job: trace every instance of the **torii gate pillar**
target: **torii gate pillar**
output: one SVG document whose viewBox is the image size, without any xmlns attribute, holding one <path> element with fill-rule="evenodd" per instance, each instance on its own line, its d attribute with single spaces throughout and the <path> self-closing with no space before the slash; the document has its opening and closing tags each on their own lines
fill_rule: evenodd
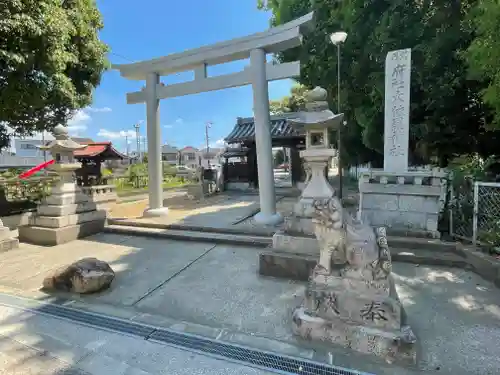
<svg viewBox="0 0 500 375">
<path fill-rule="evenodd" d="M 280 214 L 276 212 L 276 202 L 273 166 L 272 143 L 270 124 L 268 85 L 266 73 L 266 54 L 264 50 L 260 49 L 255 49 L 250 52 L 250 61 L 251 77 L 253 92 L 253 102 L 255 133 L 259 189 L 260 211 L 255 217 L 255 221 L 262 224 L 271 225 L 275 225 L 279 223 L 283 220 Z"/>
</svg>

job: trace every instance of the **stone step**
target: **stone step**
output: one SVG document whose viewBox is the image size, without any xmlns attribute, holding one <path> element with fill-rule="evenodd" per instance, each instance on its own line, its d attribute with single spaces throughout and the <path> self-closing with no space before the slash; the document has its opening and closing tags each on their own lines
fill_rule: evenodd
<svg viewBox="0 0 500 375">
<path fill-rule="evenodd" d="M 188 224 L 166 224 L 151 222 L 143 222 L 132 219 L 123 219 L 109 218 L 107 224 L 119 226 L 136 227 L 149 228 L 164 229 L 182 231 L 212 233 L 232 235 L 239 235 L 257 237 L 264 237 L 271 238 L 276 231 L 276 228 L 259 228 L 246 230 L 241 228 L 226 228 L 203 226 Z"/>
<path fill-rule="evenodd" d="M 170 239 L 186 241 L 203 242 L 239 245 L 263 248 L 270 247 L 272 243 L 272 239 L 268 237 L 244 235 L 226 234 L 220 233 L 179 230 L 145 227 L 118 225 L 111 224 L 105 227 L 104 232 L 118 234 Z"/>
<path fill-rule="evenodd" d="M 458 242 L 453 242 L 443 241 L 438 239 L 422 238 L 415 237 L 397 236 L 392 236 L 388 235 L 387 240 L 392 254 L 393 248 L 400 249 L 429 250 L 428 251 L 452 252 L 463 256 L 462 252 L 458 248 Z"/>
<path fill-rule="evenodd" d="M 268 276 L 304 281 L 308 280 L 312 270 L 318 261 L 318 256 L 298 254 L 275 250 L 269 250 L 260 253 L 259 260 L 259 275 Z M 391 248 L 391 256 L 393 262 L 405 262 L 414 264 L 444 266 L 463 268 L 468 266 L 467 259 L 454 252 L 448 251 L 443 252 L 425 249 L 415 249 Z"/>
<path fill-rule="evenodd" d="M 223 228 L 200 226 L 185 224 L 166 224 L 146 222 L 142 222 L 132 219 L 108 219 L 108 223 L 116 226 L 137 227 L 148 228 L 165 229 L 178 231 L 201 232 L 207 234 L 212 233 L 241 236 L 262 237 L 272 237 L 276 232 L 277 228 L 254 228 L 246 230 L 241 228 Z M 451 251 L 459 253 L 456 242 L 447 242 L 436 239 L 407 237 L 403 236 L 388 236 L 388 241 L 390 248 L 423 249 L 431 249 L 439 251 Z M 316 240 L 312 236 L 311 239 Z"/>
</svg>

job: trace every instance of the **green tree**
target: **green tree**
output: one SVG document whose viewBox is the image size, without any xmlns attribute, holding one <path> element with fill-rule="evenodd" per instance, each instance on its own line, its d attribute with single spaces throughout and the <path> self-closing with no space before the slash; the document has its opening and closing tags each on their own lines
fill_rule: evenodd
<svg viewBox="0 0 500 375">
<path fill-rule="evenodd" d="M 274 154 L 274 165 L 275 167 L 280 165 L 284 163 L 285 161 L 285 154 L 283 150 L 283 149 L 279 148 Z"/>
<path fill-rule="evenodd" d="M 490 124 L 500 129 L 500 23 L 500 5 L 498 0 L 480 0 L 477 4 L 472 14 L 472 20 L 476 30 L 476 36 L 466 52 L 467 60 L 470 66 L 470 78 L 484 80 L 488 83 L 486 87 L 482 92 L 482 99 L 495 110 Z"/>
<path fill-rule="evenodd" d="M 370 161 L 380 162 L 383 151 L 384 113 L 384 75 L 385 55 L 391 50 L 412 47 L 412 59 L 410 151 L 412 162 L 428 162 L 434 160 L 444 166 L 455 153 L 465 153 L 477 151 L 479 138 L 484 135 L 488 113 L 479 96 L 483 86 L 482 81 L 467 79 L 467 65 L 462 55 L 473 39 L 474 29 L 467 18 L 477 0 L 459 1 L 438 0 L 421 2 L 401 0 L 388 1 L 336 0 L 274 0 L 267 3 L 268 9 L 272 11 L 271 25 L 276 26 L 315 10 L 316 26 L 312 32 L 305 35 L 302 46 L 279 54 L 277 59 L 282 62 L 300 60 L 302 65 L 300 83 L 308 87 L 323 86 L 329 93 L 335 109 L 337 73 L 336 48 L 329 40 L 329 34 L 342 29 L 349 34 L 341 50 L 341 111 L 346 114 L 348 128 L 342 132 L 344 161 L 349 164 Z"/>
<path fill-rule="evenodd" d="M 102 19 L 94 0 L 0 0 L 0 149 L 9 144 L 8 126 L 18 135 L 29 135 L 36 131 L 51 130 L 58 124 L 65 124 L 75 111 L 91 104 L 93 90 L 100 83 L 101 75 L 107 66 L 106 55 L 108 48 L 99 38 L 98 33 L 103 27 Z"/>
<path fill-rule="evenodd" d="M 291 92 L 289 96 L 286 96 L 278 100 L 270 100 L 270 114 L 280 114 L 290 112 L 296 112 L 302 110 L 305 104 L 305 94 L 307 90 L 306 86 L 297 84 L 291 88 Z"/>
</svg>

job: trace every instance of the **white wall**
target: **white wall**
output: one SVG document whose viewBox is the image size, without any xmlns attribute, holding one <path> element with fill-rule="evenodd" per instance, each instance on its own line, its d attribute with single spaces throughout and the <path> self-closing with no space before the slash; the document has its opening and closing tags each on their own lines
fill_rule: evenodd
<svg viewBox="0 0 500 375">
<path fill-rule="evenodd" d="M 14 144 L 16 151 L 16 156 L 23 157 L 43 157 L 43 151 L 37 148 L 42 145 L 42 140 L 34 139 L 14 139 Z"/>
<path fill-rule="evenodd" d="M 15 167 L 24 167 L 35 166 L 44 162 L 44 157 L 22 157 L 15 155 L 4 154 L 0 154 L 0 167 L 4 166 Z M 50 156 L 49 156 L 47 160 L 50 160 Z"/>
</svg>

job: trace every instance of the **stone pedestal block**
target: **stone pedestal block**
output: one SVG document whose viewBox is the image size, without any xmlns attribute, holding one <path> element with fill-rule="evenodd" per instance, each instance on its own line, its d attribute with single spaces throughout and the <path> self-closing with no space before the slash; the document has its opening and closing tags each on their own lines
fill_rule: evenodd
<svg viewBox="0 0 500 375">
<path fill-rule="evenodd" d="M 29 243 L 45 246 L 53 246 L 61 244 L 102 232 L 104 230 L 105 220 L 101 220 L 88 221 L 81 224 L 72 225 L 59 228 L 51 228 L 36 226 L 25 226 L 19 228 L 19 241 Z"/>
<path fill-rule="evenodd" d="M 443 208 L 446 195 L 446 173 L 440 170 L 393 173 L 375 170 L 361 174 L 359 181 L 360 201 L 358 213 L 359 218 L 375 226 L 384 226 L 396 230 L 405 230 L 418 231 L 426 234 L 430 237 L 439 238 L 438 223 L 440 214 Z"/>
<path fill-rule="evenodd" d="M 399 330 L 384 330 L 352 323 L 346 320 L 337 319 L 333 321 L 308 314 L 303 307 L 294 311 L 292 327 L 294 332 L 305 339 L 333 343 L 362 353 L 375 355 L 391 363 L 396 361 L 410 365 L 415 365 L 417 361 L 417 356 L 413 339 L 413 333 L 408 326 L 403 327 Z"/>
<path fill-rule="evenodd" d="M 0 222 L 0 252 L 3 252 L 18 248 L 19 244 L 19 242 L 17 238 L 13 238 L 11 234 L 10 228 L 3 226 L 3 223 L 1 219 Z"/>
</svg>

